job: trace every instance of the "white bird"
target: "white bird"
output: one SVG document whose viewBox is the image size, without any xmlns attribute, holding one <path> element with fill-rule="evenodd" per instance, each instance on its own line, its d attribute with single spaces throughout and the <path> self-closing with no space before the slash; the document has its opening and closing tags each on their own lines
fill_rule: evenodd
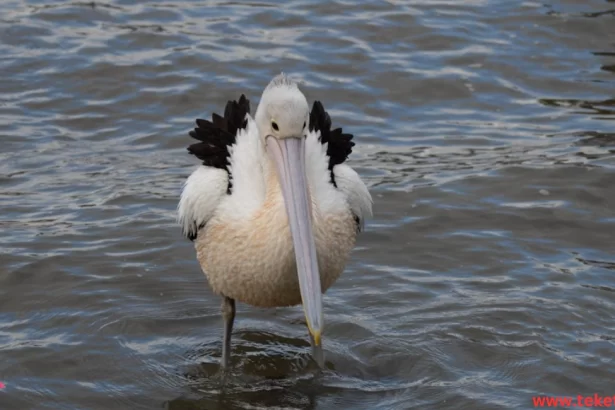
<svg viewBox="0 0 615 410">
<path fill-rule="evenodd" d="M 188 151 L 204 162 L 188 178 L 183 187 L 178 207 L 178 220 L 185 236 L 194 241 L 198 260 L 214 292 L 222 296 L 224 331 L 221 367 L 228 368 L 230 364 L 230 342 L 235 313 L 235 301 L 262 307 L 290 306 L 302 303 L 313 349 L 313 356 L 320 366 L 325 365 L 320 336 L 323 330 L 322 295 L 340 276 L 365 220 L 372 216 L 372 197 L 358 174 L 344 162 L 351 152 L 353 135 L 342 133 L 341 128 L 331 130 L 331 119 L 320 102 L 315 101 L 311 112 L 305 97 L 296 84 L 282 73 L 274 78 L 265 89 L 254 118 L 250 114 L 250 103 L 243 94 L 238 101 L 228 101 L 223 117 L 213 113 L 212 121 L 196 119 L 197 128 L 189 134 L 200 142 L 189 146 Z"/>
</svg>

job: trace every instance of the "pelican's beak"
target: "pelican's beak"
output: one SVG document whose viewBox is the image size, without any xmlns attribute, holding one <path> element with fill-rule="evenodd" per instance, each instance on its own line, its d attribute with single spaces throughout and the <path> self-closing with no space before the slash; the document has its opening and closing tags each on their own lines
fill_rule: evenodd
<svg viewBox="0 0 615 410">
<path fill-rule="evenodd" d="M 315 244 L 312 227 L 311 200 L 308 190 L 305 159 L 305 140 L 302 136 L 280 139 L 268 135 L 266 139 L 267 151 L 275 163 L 287 213 L 294 247 L 301 295 L 308 328 L 311 336 L 314 358 L 322 368 L 324 364 L 321 342 L 321 333 L 323 329 L 322 297 L 319 271 Z"/>
</svg>

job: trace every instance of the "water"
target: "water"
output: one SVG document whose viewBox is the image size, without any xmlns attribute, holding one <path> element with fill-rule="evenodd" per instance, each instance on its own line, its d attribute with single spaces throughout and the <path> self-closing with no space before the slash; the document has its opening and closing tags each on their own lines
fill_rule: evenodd
<svg viewBox="0 0 615 410">
<path fill-rule="evenodd" d="M 609 0 L 523 2 L 475 0 L 331 2 L 291 1 L 282 7 L 273 2 L 171 1 L 56 2 L 15 0 L 0 4 L 0 244 L 0 383 L 1 410 L 50 409 L 532 409 L 532 395 L 613 395 L 615 322 L 615 214 L 615 2 Z M 239 304 L 234 342 L 234 373 L 221 394 L 216 374 L 221 348 L 220 299 L 210 292 L 190 245 L 174 222 L 180 186 L 198 162 L 185 151 L 194 119 L 222 111 L 226 101 L 246 92 L 255 107 L 263 87 L 281 69 L 299 79 L 309 100 L 321 99 L 337 124 L 357 136 L 351 162 L 371 188 L 375 212 L 342 278 L 325 297 L 327 371 L 315 376 L 300 308 L 256 309 Z"/>
</svg>

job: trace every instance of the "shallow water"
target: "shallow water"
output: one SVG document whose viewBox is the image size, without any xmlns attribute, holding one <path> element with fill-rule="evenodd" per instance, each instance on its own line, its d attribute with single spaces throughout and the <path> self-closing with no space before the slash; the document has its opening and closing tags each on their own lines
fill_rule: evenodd
<svg viewBox="0 0 615 410">
<path fill-rule="evenodd" d="M 532 408 L 532 395 L 615 395 L 613 359 L 615 334 L 615 132 L 615 3 L 611 0 L 524 2 L 475 0 L 332 2 L 292 1 L 281 7 L 272 2 L 174 1 L 55 2 L 11 0 L 0 3 L 0 229 L 0 383 L 1 410 L 46 409 L 509 409 Z M 226 101 L 246 92 L 255 107 L 263 87 L 281 69 L 301 80 L 308 100 L 321 99 L 337 124 L 355 135 L 357 143 L 350 161 L 368 184 L 375 201 L 375 213 L 344 274 L 325 296 L 327 371 L 315 374 L 300 308 L 268 310 L 239 305 L 234 342 L 234 371 L 222 393 L 216 374 L 221 348 L 220 299 L 210 292 L 190 244 L 173 221 L 181 184 L 198 162 L 185 151 L 194 119 L 222 111 Z"/>
</svg>

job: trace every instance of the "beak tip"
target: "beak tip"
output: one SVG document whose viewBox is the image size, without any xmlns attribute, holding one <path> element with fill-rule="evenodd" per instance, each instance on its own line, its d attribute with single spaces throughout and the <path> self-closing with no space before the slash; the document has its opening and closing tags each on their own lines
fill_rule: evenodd
<svg viewBox="0 0 615 410">
<path fill-rule="evenodd" d="M 321 332 L 319 331 L 313 331 L 312 333 L 311 331 L 312 338 L 315 346 L 321 346 Z"/>
</svg>

